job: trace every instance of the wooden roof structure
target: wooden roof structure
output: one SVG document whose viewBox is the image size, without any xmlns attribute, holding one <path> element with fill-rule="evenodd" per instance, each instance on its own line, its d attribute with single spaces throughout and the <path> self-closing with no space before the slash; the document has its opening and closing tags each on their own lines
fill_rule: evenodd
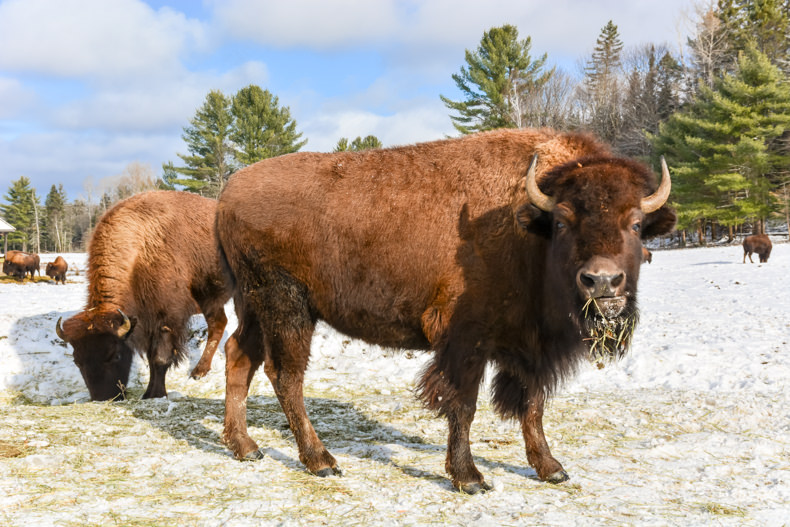
<svg viewBox="0 0 790 527">
<path fill-rule="evenodd" d="M 0 218 L 0 234 L 2 234 L 4 243 L 3 246 L 3 255 L 5 256 L 7 249 L 7 234 L 16 230 L 13 226 L 7 223 L 4 219 Z"/>
</svg>

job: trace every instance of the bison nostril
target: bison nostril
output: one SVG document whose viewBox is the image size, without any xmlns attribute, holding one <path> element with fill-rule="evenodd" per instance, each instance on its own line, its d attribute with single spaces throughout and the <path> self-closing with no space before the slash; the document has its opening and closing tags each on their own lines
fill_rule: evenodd
<svg viewBox="0 0 790 527">
<path fill-rule="evenodd" d="M 584 273 L 580 275 L 580 281 L 583 286 L 591 289 L 595 288 L 596 284 L 596 280 L 594 276 Z"/>
<path fill-rule="evenodd" d="M 612 287 L 619 287 L 622 283 L 624 281 L 625 275 L 624 273 L 620 273 L 612 278 L 610 282 Z"/>
</svg>

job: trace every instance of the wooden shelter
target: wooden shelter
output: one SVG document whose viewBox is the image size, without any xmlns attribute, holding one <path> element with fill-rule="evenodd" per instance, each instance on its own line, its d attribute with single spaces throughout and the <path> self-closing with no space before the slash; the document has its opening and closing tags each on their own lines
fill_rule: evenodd
<svg viewBox="0 0 790 527">
<path fill-rule="evenodd" d="M 4 242 L 3 247 L 3 258 L 7 252 L 7 234 L 16 230 L 16 229 L 0 217 L 0 233 L 2 233 Z"/>
</svg>

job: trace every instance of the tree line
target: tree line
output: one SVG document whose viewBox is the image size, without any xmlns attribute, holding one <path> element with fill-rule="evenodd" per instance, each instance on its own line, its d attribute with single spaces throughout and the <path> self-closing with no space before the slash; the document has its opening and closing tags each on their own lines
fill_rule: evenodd
<svg viewBox="0 0 790 527">
<path fill-rule="evenodd" d="M 547 67 L 547 56 L 532 57 L 530 36 L 519 40 L 517 28 L 508 24 L 485 32 L 477 50 L 466 50 L 464 67 L 452 77 L 463 97 L 458 101 L 442 96 L 457 131 L 464 134 L 501 127 L 550 127 L 562 130 L 592 132 L 611 145 L 616 153 L 641 159 L 657 168 L 660 156 L 665 157 L 672 171 L 673 189 L 670 201 L 679 212 L 678 231 L 682 243 L 734 238 L 738 232 L 764 233 L 768 221 L 786 226 L 790 224 L 788 203 L 790 168 L 790 0 L 721 0 L 698 7 L 691 20 L 693 31 L 682 51 L 674 54 L 663 44 L 649 44 L 626 49 L 612 20 L 602 28 L 592 53 L 585 61 L 580 75 L 574 76 L 556 67 Z"/>
<path fill-rule="evenodd" d="M 665 43 L 652 43 L 626 48 L 612 20 L 601 29 L 593 49 L 575 73 L 549 64 L 548 56 L 532 57 L 532 37 L 519 38 L 517 27 L 508 24 L 485 31 L 477 49 L 465 50 L 463 67 L 452 78 L 461 96 L 458 101 L 440 94 L 456 132 L 466 134 L 503 127 L 549 127 L 561 130 L 591 132 L 610 144 L 616 153 L 641 159 L 655 167 L 663 155 L 672 169 L 673 189 L 670 201 L 678 210 L 680 241 L 700 243 L 743 232 L 764 232 L 767 222 L 790 224 L 788 205 L 790 169 L 790 0 L 720 0 L 700 6 L 688 21 L 693 28 L 684 48 L 673 53 Z M 111 190 L 86 189 L 85 195 L 69 204 L 62 185 L 53 185 L 42 204 L 25 176 L 12 183 L 0 211 L 18 231 L 9 236 L 9 247 L 25 250 L 67 251 L 84 249 L 97 218 L 116 201 L 147 189 L 180 189 L 216 198 L 233 172 L 262 159 L 298 151 L 307 144 L 290 113 L 271 92 L 252 84 L 229 96 L 212 89 L 181 134 L 188 153 L 176 153 L 180 162 L 166 161 L 158 178 L 150 167 L 132 162 Z M 378 137 L 339 138 L 335 151 L 360 150 L 383 147 Z"/>
</svg>

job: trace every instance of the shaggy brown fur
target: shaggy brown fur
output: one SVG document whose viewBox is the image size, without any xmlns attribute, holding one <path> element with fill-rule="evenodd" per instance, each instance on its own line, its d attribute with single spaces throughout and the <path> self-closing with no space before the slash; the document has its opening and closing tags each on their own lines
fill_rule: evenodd
<svg viewBox="0 0 790 527">
<path fill-rule="evenodd" d="M 197 313 L 204 313 L 209 330 L 205 351 L 191 375 L 196 378 L 206 374 L 226 324 L 224 305 L 230 297 L 231 289 L 220 268 L 214 233 L 215 201 L 185 192 L 155 191 L 136 195 L 118 203 L 101 218 L 90 241 L 88 271 L 88 300 L 85 309 L 64 322 L 59 332 L 74 348 L 74 359 L 95 401 L 123 397 L 123 387 L 128 381 L 132 350 L 136 350 L 147 357 L 150 373 L 149 383 L 143 398 L 166 396 L 165 377 L 168 368 L 184 359 L 189 317 Z M 128 315 L 132 329 L 120 338 L 115 334 L 124 322 L 123 314 Z"/>
<path fill-rule="evenodd" d="M 56 284 L 59 280 L 63 284 L 65 284 L 66 274 L 68 270 L 68 264 L 62 256 L 57 256 L 57 258 L 52 262 L 47 263 L 45 273 L 49 277 L 54 279 Z"/>
<path fill-rule="evenodd" d="M 39 254 L 13 250 L 6 253 L 3 265 L 3 272 L 10 276 L 14 276 L 19 279 L 24 279 L 28 272 L 32 280 L 36 271 L 40 275 L 40 259 Z"/>
<path fill-rule="evenodd" d="M 340 473 L 335 461 L 318 438 L 305 413 L 302 388 L 315 323 L 320 318 L 347 335 L 385 346 L 434 350 L 434 354 L 418 385 L 424 403 L 448 418 L 449 432 L 446 467 L 455 486 L 469 493 L 490 488 L 474 464 L 469 446 L 469 431 L 485 366 L 492 362 L 497 370 L 492 392 L 495 408 L 505 417 L 521 419 L 528 459 L 541 479 L 560 482 L 568 477 L 551 455 L 542 430 L 543 403 L 560 381 L 572 372 L 591 346 L 584 341 L 589 321 L 599 316 L 594 309 L 582 314 L 586 298 L 599 297 L 602 309 L 616 318 L 636 317 L 636 284 L 641 258 L 641 239 L 670 231 L 676 215 L 665 206 L 650 214 L 641 213 L 640 200 L 656 189 L 655 176 L 643 165 L 615 157 L 592 137 L 541 130 L 501 130 L 455 139 L 359 153 L 300 153 L 262 161 L 235 173 L 219 199 L 216 230 L 229 268 L 236 282 L 235 304 L 240 325 L 228 341 L 225 441 L 240 460 L 260 457 L 257 445 L 246 432 L 246 399 L 253 374 L 262 363 L 287 417 L 306 468 L 317 475 Z M 525 173 L 535 152 L 541 189 L 558 200 L 554 211 L 544 212 L 530 205 L 525 192 Z M 604 275 L 607 292 L 591 292 Z"/>
<path fill-rule="evenodd" d="M 753 263 L 752 254 L 758 254 L 760 263 L 766 263 L 772 251 L 772 243 L 769 237 L 764 234 L 747 236 L 743 242 L 744 253 L 743 264 L 748 254 L 750 262 Z"/>
</svg>

